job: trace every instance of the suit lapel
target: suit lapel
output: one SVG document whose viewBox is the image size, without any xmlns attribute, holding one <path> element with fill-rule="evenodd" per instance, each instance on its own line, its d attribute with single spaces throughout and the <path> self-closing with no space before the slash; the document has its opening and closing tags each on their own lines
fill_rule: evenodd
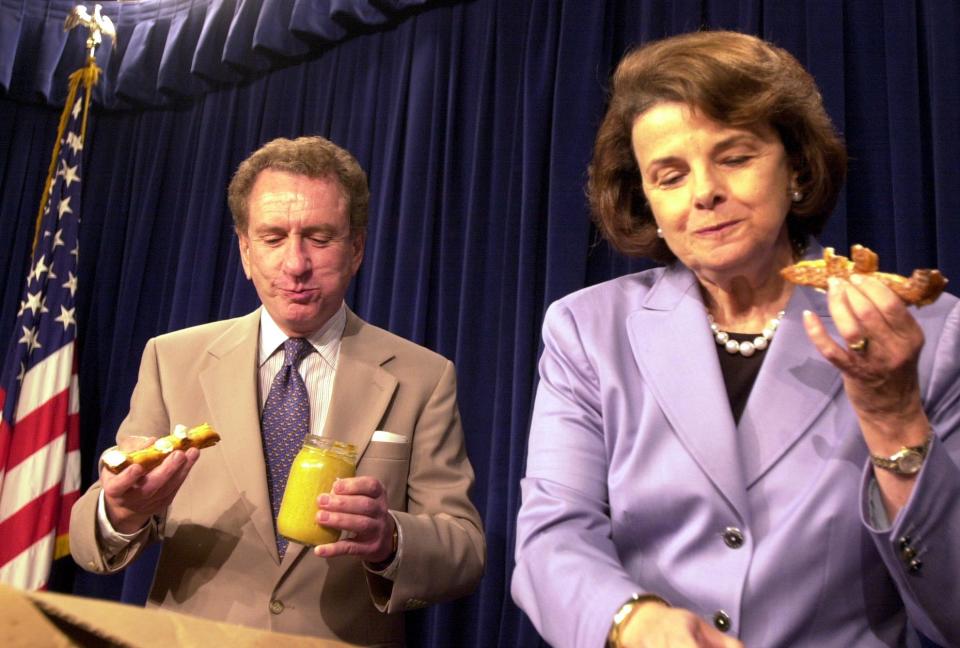
<svg viewBox="0 0 960 648">
<path fill-rule="evenodd" d="M 213 357 L 210 366 L 200 374 L 200 382 L 215 427 L 223 438 L 222 449 L 228 472 L 249 508 L 249 516 L 261 540 L 279 565 L 272 512 L 267 484 L 259 416 L 257 373 L 260 309 L 240 319 L 211 344 L 206 351 Z"/>
<path fill-rule="evenodd" d="M 808 288 L 796 288 L 786 310 L 785 316 L 771 344 L 739 424 L 739 428 L 744 440 L 748 440 L 752 450 L 744 457 L 746 482 L 749 487 L 777 462 L 810 427 L 842 387 L 841 373 L 823 357 L 809 339 L 802 322 L 802 311 L 810 310 L 816 313 L 833 336 L 837 334 L 823 296 Z"/>
<path fill-rule="evenodd" d="M 650 389 L 679 439 L 733 508 L 747 521 L 748 511 L 736 431 L 719 365 L 715 343 L 709 330 L 706 314 L 694 274 L 677 264 L 667 269 L 645 299 L 643 307 L 629 316 L 627 322 L 629 339 L 645 384 Z"/>
<path fill-rule="evenodd" d="M 397 379 L 381 366 L 394 356 L 392 351 L 378 343 L 378 336 L 372 335 L 367 325 L 348 309 L 346 323 L 340 349 L 330 407 L 324 426 L 324 436 L 353 444 L 357 449 L 358 457 L 363 454 L 373 433 L 384 416 L 397 387 Z"/>
</svg>

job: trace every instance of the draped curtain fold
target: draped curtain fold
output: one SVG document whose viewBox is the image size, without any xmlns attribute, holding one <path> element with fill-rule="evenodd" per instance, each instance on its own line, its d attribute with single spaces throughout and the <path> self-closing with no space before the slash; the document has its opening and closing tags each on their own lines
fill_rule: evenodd
<svg viewBox="0 0 960 648">
<path fill-rule="evenodd" d="M 95 56 L 104 73 L 94 99 L 98 104 L 112 108 L 168 106 L 219 87 L 244 80 L 268 70 L 292 64 L 311 52 L 325 48 L 353 34 L 387 27 L 420 8 L 436 4 L 438 0 L 143 0 L 138 2 L 100 1 L 102 12 L 114 22 L 118 37 L 115 44 L 107 36 Z M 0 0 L 0 87 L 17 98 L 62 103 L 69 73 L 84 63 L 87 29 L 63 30 L 64 21 L 78 0 Z M 93 3 L 86 4 L 88 11 L 93 13 Z"/>
<path fill-rule="evenodd" d="M 544 307 L 556 298 L 592 283 L 649 266 L 612 253 L 590 225 L 584 192 L 587 165 L 613 65 L 633 43 L 702 27 L 731 28 L 764 36 L 793 52 L 814 74 L 851 154 L 848 187 L 821 240 L 843 251 L 855 241 L 878 250 L 884 269 L 907 273 L 915 267 L 936 267 L 960 281 L 960 256 L 950 250 L 960 236 L 960 194 L 952 188 L 960 167 L 960 131 L 955 127 L 960 100 L 960 8 L 951 0 L 858 2 L 746 0 L 566 0 L 438 2 L 416 9 L 401 0 L 357 3 L 224 0 L 208 3 L 118 4 L 121 45 L 106 63 L 109 82 L 91 120 L 84 165 L 78 321 L 84 478 L 95 479 L 95 459 L 111 440 L 127 409 L 142 349 L 149 336 L 250 311 L 257 296 L 241 271 L 224 189 L 243 157 L 276 135 L 324 134 L 353 152 L 369 174 L 372 195 L 367 253 L 347 300 L 363 318 L 435 349 L 455 361 L 468 450 L 478 478 L 473 494 L 486 528 L 490 560 L 477 594 L 409 615 L 408 640 L 415 646 L 539 646 L 539 638 L 508 596 L 514 536 Z M 12 336 L 37 202 L 56 126 L 58 111 L 35 100 L 56 102 L 59 79 L 83 58 L 83 43 L 57 35 L 66 3 L 0 2 L 0 42 L 7 48 L 13 6 L 20 14 L 16 61 L 0 51 L 0 160 L 0 336 Z M 149 555 L 123 575 L 102 578 L 79 573 L 75 589 L 85 594 L 142 602 L 154 567 Z M 151 108 L 114 109 L 145 102 Z"/>
</svg>

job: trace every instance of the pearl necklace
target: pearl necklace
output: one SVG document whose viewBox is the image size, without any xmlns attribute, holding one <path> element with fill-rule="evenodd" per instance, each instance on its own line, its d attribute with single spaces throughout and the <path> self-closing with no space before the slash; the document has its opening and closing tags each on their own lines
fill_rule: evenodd
<svg viewBox="0 0 960 648">
<path fill-rule="evenodd" d="M 729 354 L 739 354 L 745 357 L 750 357 L 758 350 L 762 351 L 767 348 L 775 333 L 785 313 L 781 309 L 776 317 L 770 320 L 759 336 L 755 337 L 753 341 L 746 341 L 740 342 L 730 338 L 730 333 L 720 330 L 713 317 L 709 312 L 707 316 L 711 329 L 718 345 L 723 346 Z"/>
</svg>

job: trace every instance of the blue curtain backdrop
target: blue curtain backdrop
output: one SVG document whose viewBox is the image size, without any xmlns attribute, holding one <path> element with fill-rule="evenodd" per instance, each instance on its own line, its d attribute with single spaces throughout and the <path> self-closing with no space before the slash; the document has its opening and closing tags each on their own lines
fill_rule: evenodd
<svg viewBox="0 0 960 648">
<path fill-rule="evenodd" d="M 843 251 L 855 241 L 879 251 L 884 269 L 907 273 L 915 267 L 936 267 L 960 282 L 960 193 L 954 188 L 960 167 L 960 4 L 952 0 L 877 1 L 645 0 L 478 0 L 455 2 L 245 0 L 146 2 L 103 5 L 120 29 L 120 45 L 97 56 L 106 71 L 88 131 L 83 194 L 78 317 L 84 478 L 95 478 L 94 460 L 109 443 L 126 412 L 144 342 L 152 335 L 250 311 L 258 302 L 241 272 L 224 193 L 230 174 L 247 154 L 272 137 L 322 133 L 352 151 L 368 171 L 373 194 L 367 255 L 348 300 L 361 317 L 439 351 L 456 362 L 468 449 L 478 477 L 474 498 L 485 520 L 489 551 L 487 574 L 474 596 L 410 615 L 409 642 L 419 646 L 538 646 L 539 638 L 509 597 L 514 530 L 544 308 L 573 289 L 648 266 L 613 254 L 590 226 L 582 186 L 611 68 L 632 44 L 701 27 L 735 29 L 763 36 L 792 51 L 814 74 L 851 154 L 849 182 L 822 241 Z M 0 340 L 12 335 L 38 201 L 68 73 L 83 61 L 83 38 L 59 32 L 69 1 L 0 0 Z M 123 575 L 106 578 L 77 574 L 77 593 L 142 602 L 153 565 L 147 558 Z"/>
</svg>

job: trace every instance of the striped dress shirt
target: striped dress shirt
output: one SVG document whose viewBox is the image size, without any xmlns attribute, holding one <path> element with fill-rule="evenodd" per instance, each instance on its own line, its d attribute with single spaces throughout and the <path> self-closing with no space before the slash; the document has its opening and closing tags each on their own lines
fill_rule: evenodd
<svg viewBox="0 0 960 648">
<path fill-rule="evenodd" d="M 346 306 L 341 304 L 340 309 L 317 331 L 306 338 L 317 352 L 307 354 L 300 363 L 298 370 L 305 383 L 310 403 L 310 433 L 321 435 L 330 404 L 342 336 L 346 321 Z M 283 364 L 284 356 L 282 347 L 288 336 L 282 332 L 265 308 L 261 308 L 258 370 L 259 392 L 259 406 L 261 414 L 273 381 Z"/>
</svg>

